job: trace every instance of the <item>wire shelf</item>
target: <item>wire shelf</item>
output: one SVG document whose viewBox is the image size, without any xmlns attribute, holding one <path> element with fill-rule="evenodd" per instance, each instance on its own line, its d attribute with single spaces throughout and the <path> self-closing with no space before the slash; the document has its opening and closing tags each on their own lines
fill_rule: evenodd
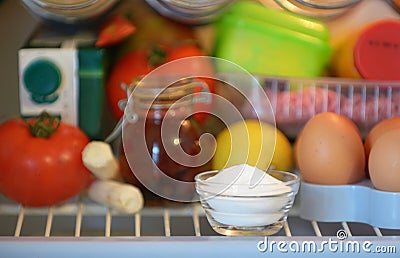
<svg viewBox="0 0 400 258">
<path fill-rule="evenodd" d="M 60 206 L 45 208 L 30 208 L 21 206 L 6 200 L 0 203 L 0 257 L 88 257 L 87 255 L 98 257 L 108 257 L 116 255 L 120 257 L 130 257 L 134 254 L 140 253 L 146 257 L 151 256 L 163 256 L 167 253 L 171 255 L 180 256 L 197 250 L 193 257 L 229 255 L 233 257 L 239 256 L 254 257 L 266 254 L 257 249 L 259 242 L 265 239 L 261 237 L 225 237 L 214 232 L 208 223 L 203 210 L 198 203 L 174 206 L 156 207 L 146 207 L 138 214 L 121 214 L 115 212 L 84 198 L 77 198 L 72 201 Z M 375 245 L 393 248 L 384 254 L 394 257 L 396 252 L 400 252 L 400 230 L 392 230 L 382 229 L 365 224 L 349 222 L 331 223 L 304 220 L 298 217 L 298 207 L 294 205 L 287 222 L 278 234 L 268 237 L 271 241 L 286 241 L 297 241 L 302 244 L 312 240 L 319 245 L 330 239 L 337 240 L 338 231 L 344 234 L 348 240 L 368 241 Z M 268 255 L 279 256 L 285 254 L 276 250 Z M 358 255 L 363 252 L 352 252 L 350 256 Z M 322 253 L 328 255 L 332 253 L 327 250 Z M 349 253 L 334 253 L 338 255 L 344 254 L 348 257 Z"/>
</svg>

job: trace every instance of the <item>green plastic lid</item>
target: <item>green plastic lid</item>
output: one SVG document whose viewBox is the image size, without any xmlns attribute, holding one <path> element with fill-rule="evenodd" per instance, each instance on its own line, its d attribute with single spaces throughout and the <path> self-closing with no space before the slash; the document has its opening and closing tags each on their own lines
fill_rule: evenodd
<svg viewBox="0 0 400 258">
<path fill-rule="evenodd" d="M 258 3 L 247 1 L 240 1 L 235 4 L 227 11 L 226 15 L 232 15 L 239 22 L 244 21 L 257 20 L 263 22 L 296 32 L 305 34 L 325 41 L 329 41 L 329 31 L 326 25 L 322 22 L 308 17 L 302 16 L 286 11 L 270 8 Z"/>
<path fill-rule="evenodd" d="M 329 31 L 324 23 L 311 18 L 291 13 L 287 11 L 275 9 L 254 2 L 240 1 L 235 4 L 220 18 L 216 24 L 217 33 L 213 51 L 216 57 L 227 59 L 237 64 L 251 73 L 256 74 L 264 74 L 278 76 L 313 77 L 321 76 L 329 61 L 332 51 L 329 39 Z M 218 67 L 218 71 L 225 71 L 225 67 Z"/>
</svg>

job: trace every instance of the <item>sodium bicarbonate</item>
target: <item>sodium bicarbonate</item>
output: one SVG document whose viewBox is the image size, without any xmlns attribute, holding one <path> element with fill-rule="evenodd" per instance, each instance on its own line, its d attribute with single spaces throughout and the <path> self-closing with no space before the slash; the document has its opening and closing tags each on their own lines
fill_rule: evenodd
<svg viewBox="0 0 400 258">
<path fill-rule="evenodd" d="M 289 186 L 262 170 L 245 164 L 242 164 L 222 170 L 214 176 L 205 180 L 207 183 L 201 186 L 201 191 L 206 192 L 208 196 L 206 201 L 212 210 L 212 217 L 221 224 L 243 227 L 249 227 L 270 225 L 280 220 L 286 213 L 285 209 L 287 205 L 293 197 L 293 189 Z"/>
<path fill-rule="evenodd" d="M 209 192 L 221 195 L 248 196 L 267 196 L 283 194 L 291 191 L 291 188 L 281 181 L 270 175 L 264 171 L 252 166 L 245 164 L 241 164 L 224 169 L 214 176 L 205 180 L 211 184 L 207 187 Z"/>
</svg>

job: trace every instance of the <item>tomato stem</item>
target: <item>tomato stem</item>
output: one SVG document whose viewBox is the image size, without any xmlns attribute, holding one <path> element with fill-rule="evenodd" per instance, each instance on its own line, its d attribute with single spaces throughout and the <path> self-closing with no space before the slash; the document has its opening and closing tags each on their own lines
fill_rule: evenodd
<svg viewBox="0 0 400 258">
<path fill-rule="evenodd" d="M 60 126 L 61 120 L 60 116 L 53 116 L 48 113 L 44 110 L 39 116 L 34 119 L 23 119 L 26 124 L 27 124 L 32 135 L 36 137 L 43 138 L 49 138 L 58 128 Z"/>
<path fill-rule="evenodd" d="M 155 67 L 160 65 L 164 63 L 167 57 L 166 51 L 160 46 L 156 44 L 152 46 L 147 56 L 148 60 L 148 64 L 152 67 Z"/>
</svg>

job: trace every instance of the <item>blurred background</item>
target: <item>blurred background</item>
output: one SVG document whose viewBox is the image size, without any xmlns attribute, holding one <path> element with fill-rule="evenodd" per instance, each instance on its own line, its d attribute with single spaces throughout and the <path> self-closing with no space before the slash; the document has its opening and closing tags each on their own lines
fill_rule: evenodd
<svg viewBox="0 0 400 258">
<path fill-rule="evenodd" d="M 36 28 L 40 27 L 40 20 L 29 12 L 20 1 L 10 0 L 4 0 L 0 2 L 0 76 L 1 82 L 0 91 L 0 123 L 19 114 L 18 69 L 18 50 L 22 48 Z M 334 48 L 344 40 L 348 38 L 348 35 L 353 33 L 369 22 L 375 20 L 387 18 L 399 18 L 398 9 L 393 8 L 395 1 L 374 0 L 356 1 L 347 1 L 341 2 L 354 2 L 358 4 L 348 12 L 345 13 L 337 18 L 329 20 L 326 24 L 329 28 L 331 44 Z M 208 26 L 200 26 L 195 29 L 196 36 L 206 53 L 210 55 L 212 31 Z M 261 0 L 257 2 L 280 8 L 284 8 L 286 1 Z M 120 2 L 129 3 L 131 10 L 136 11 L 132 3 L 141 2 L 142 7 L 146 0 L 129 0 Z M 148 1 L 150 3 L 155 3 L 159 1 Z M 281 2 L 281 7 L 276 3 Z M 152 7 L 156 9 L 157 5 Z"/>
<path fill-rule="evenodd" d="M 4 0 L 0 2 L 0 78 L 1 82 L 0 89 L 0 123 L 10 118 L 18 115 L 19 111 L 18 82 L 18 51 L 23 45 L 29 37 L 39 22 L 37 19 L 33 18 L 31 14 L 21 5 L 19 1 L 11 0 Z"/>
</svg>

